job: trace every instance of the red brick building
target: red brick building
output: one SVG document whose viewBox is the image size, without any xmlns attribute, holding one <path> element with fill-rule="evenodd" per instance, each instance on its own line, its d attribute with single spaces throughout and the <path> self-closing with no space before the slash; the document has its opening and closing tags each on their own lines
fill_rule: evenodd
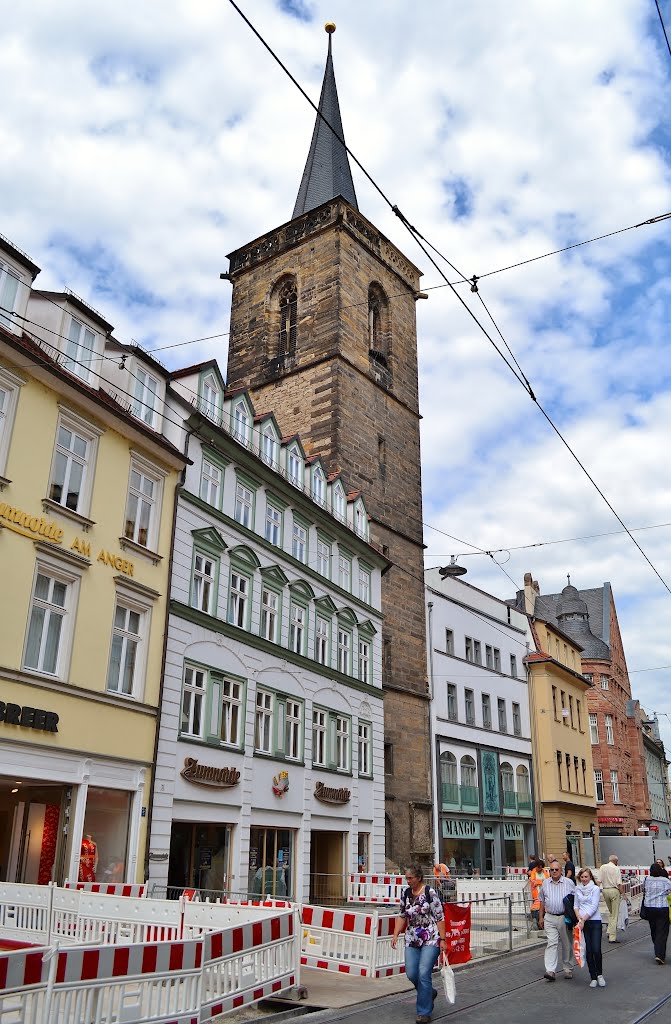
<svg viewBox="0 0 671 1024">
<path fill-rule="evenodd" d="M 586 692 L 594 768 L 599 830 L 601 835 L 636 835 L 639 826 L 650 824 L 651 813 L 640 710 L 633 698 L 611 585 L 607 582 L 600 587 L 579 591 L 569 583 L 560 594 L 540 595 L 538 584 L 526 573 L 524 586 L 533 590 L 535 614 L 556 624 L 582 646 L 582 672 L 593 686 Z"/>
</svg>

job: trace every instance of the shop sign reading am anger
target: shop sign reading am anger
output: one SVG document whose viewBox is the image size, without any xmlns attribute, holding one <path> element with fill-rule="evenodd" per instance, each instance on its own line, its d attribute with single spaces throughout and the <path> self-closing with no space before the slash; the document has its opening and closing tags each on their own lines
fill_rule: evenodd
<svg viewBox="0 0 671 1024">
<path fill-rule="evenodd" d="M 6 502 L 0 502 L 0 524 L 18 534 L 31 539 L 40 539 L 55 545 L 62 545 L 64 530 L 56 523 L 43 516 L 34 516 Z M 97 560 L 130 577 L 134 577 L 134 566 L 133 562 L 102 548 L 97 556 Z M 85 558 L 91 559 L 91 543 L 76 536 L 70 545 L 70 549 Z"/>
</svg>

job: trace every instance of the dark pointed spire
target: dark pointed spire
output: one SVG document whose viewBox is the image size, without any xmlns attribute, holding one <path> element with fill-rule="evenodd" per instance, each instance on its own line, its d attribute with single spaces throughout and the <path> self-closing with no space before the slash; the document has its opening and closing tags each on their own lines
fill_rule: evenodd
<svg viewBox="0 0 671 1024">
<path fill-rule="evenodd" d="M 329 36 L 327 60 L 319 105 L 319 110 L 325 120 L 317 115 L 309 152 L 293 213 L 293 219 L 340 195 L 358 210 L 358 207 L 347 152 L 343 143 L 344 138 L 333 65 L 331 39 L 335 26 L 331 21 L 324 26 Z"/>
</svg>

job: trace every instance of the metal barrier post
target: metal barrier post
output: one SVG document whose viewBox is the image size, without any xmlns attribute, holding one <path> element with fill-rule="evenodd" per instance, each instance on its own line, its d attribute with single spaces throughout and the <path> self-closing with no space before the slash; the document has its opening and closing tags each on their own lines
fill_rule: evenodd
<svg viewBox="0 0 671 1024">
<path fill-rule="evenodd" d="M 511 894 L 508 897 L 508 925 L 509 947 L 509 951 L 512 951 L 513 947 L 513 907 L 512 902 L 513 898 Z"/>
<path fill-rule="evenodd" d="M 368 973 L 368 978 L 376 978 L 376 973 L 378 936 L 379 920 L 379 910 L 373 910 L 371 931 L 372 935 L 371 950 Z"/>
</svg>

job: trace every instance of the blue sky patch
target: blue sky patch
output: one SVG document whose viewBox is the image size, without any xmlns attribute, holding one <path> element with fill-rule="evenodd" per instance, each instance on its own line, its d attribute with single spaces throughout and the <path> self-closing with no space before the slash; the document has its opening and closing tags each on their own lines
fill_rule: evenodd
<svg viewBox="0 0 671 1024">
<path fill-rule="evenodd" d="M 305 0 L 278 0 L 278 6 L 281 11 L 303 22 L 310 22 L 312 19 L 312 14 Z"/>
</svg>

